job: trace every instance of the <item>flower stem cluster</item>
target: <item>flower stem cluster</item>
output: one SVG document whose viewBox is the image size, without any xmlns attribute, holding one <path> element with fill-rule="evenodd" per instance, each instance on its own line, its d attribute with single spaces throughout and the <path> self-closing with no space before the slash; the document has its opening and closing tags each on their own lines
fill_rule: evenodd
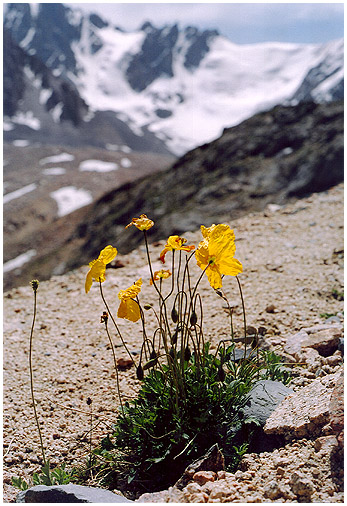
<svg viewBox="0 0 347 506">
<path fill-rule="evenodd" d="M 225 275 L 236 276 L 242 271 L 242 265 L 234 256 L 236 248 L 234 231 L 226 224 L 213 225 L 209 227 L 201 227 L 202 239 L 197 248 L 193 245 L 188 245 L 186 239 L 177 235 L 170 236 L 159 258 L 164 265 L 167 259 L 167 254 L 171 253 L 171 269 L 163 269 L 153 272 L 149 248 L 147 232 L 155 224 L 144 213 L 138 218 L 133 218 L 126 228 L 134 226 L 143 233 L 150 274 L 150 283 L 157 293 L 157 310 L 151 303 L 142 305 L 139 297 L 143 282 L 141 277 L 129 287 L 119 291 L 118 296 L 120 302 L 116 317 L 134 322 L 141 320 L 143 332 L 143 341 L 139 360 L 137 363 L 126 348 L 136 367 L 137 379 L 142 380 L 145 376 L 145 371 L 159 369 L 165 376 L 169 387 L 172 391 L 176 411 L 180 409 L 180 404 L 186 401 L 187 391 L 185 374 L 189 363 L 192 359 L 198 370 L 204 367 L 204 357 L 205 341 L 203 331 L 203 303 L 197 288 L 205 274 L 211 286 L 218 294 L 222 287 L 222 280 Z M 125 347 L 125 341 L 104 297 L 101 286 L 105 279 L 106 264 L 112 261 L 117 254 L 117 249 L 110 245 L 101 251 L 99 257 L 91 263 L 86 279 L 86 293 L 90 290 L 93 281 L 99 281 L 100 290 L 107 312 L 115 326 L 120 339 Z M 158 325 L 151 337 L 147 334 L 144 310 L 153 311 Z M 191 263 L 194 258 L 202 272 L 193 283 L 191 272 Z M 106 319 L 102 317 L 101 321 L 105 323 L 108 339 L 110 337 Z M 234 340 L 231 313 L 231 341 Z M 114 354 L 114 360 L 116 369 L 116 359 Z M 221 369 L 220 378 L 224 374 Z"/>
</svg>

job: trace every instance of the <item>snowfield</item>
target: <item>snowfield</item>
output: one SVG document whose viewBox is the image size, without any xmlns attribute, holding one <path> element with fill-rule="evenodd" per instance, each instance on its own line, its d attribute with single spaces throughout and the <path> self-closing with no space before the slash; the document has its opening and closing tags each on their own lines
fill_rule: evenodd
<svg viewBox="0 0 347 506">
<path fill-rule="evenodd" d="M 79 168 L 80 171 L 85 171 L 106 172 L 116 170 L 119 168 L 118 164 L 113 162 L 107 162 L 99 160 L 89 159 L 91 160 L 86 160 L 80 163 Z"/>
<path fill-rule="evenodd" d="M 58 206 L 58 217 L 64 216 L 74 211 L 91 203 L 93 200 L 92 196 L 90 192 L 82 189 L 78 189 L 73 186 L 67 186 L 59 189 L 55 191 L 50 193 L 50 195 L 56 202 Z"/>
</svg>

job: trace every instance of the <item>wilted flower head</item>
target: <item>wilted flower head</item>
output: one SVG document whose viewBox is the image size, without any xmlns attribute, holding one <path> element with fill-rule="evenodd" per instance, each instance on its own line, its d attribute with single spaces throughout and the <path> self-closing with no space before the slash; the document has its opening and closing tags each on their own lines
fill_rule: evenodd
<svg viewBox="0 0 347 506">
<path fill-rule="evenodd" d="M 141 214 L 139 218 L 133 218 L 132 221 L 124 228 L 127 228 L 133 225 L 135 225 L 139 230 L 144 231 L 145 231 L 151 228 L 154 224 L 154 222 L 148 218 L 145 214 Z"/>
<path fill-rule="evenodd" d="M 195 247 L 194 245 L 188 246 L 184 246 L 184 245 L 187 241 L 186 239 L 177 235 L 174 235 L 169 237 L 165 246 L 163 250 L 160 255 L 160 259 L 164 264 L 165 260 L 165 256 L 168 251 L 179 250 L 183 250 L 188 252 L 192 251 Z"/>
<path fill-rule="evenodd" d="M 118 310 L 117 315 L 119 318 L 123 318 L 135 322 L 140 319 L 140 311 L 139 304 L 134 300 L 141 290 L 142 280 L 141 278 L 125 290 L 120 290 L 117 297 L 121 300 Z"/>
<path fill-rule="evenodd" d="M 166 279 L 172 275 L 172 273 L 168 270 L 160 269 L 162 270 L 156 271 L 155 270 L 153 277 L 154 281 L 157 281 L 161 279 Z M 153 282 L 152 277 L 150 280 L 150 283 L 152 286 Z"/>
<path fill-rule="evenodd" d="M 105 281 L 105 276 L 106 264 L 110 263 L 117 255 L 117 249 L 109 245 L 101 251 L 98 258 L 89 263 L 90 269 L 86 277 L 85 290 L 87 294 L 92 286 L 93 280 L 102 282 Z"/>
<path fill-rule="evenodd" d="M 198 266 L 203 270 L 206 269 L 206 274 L 212 288 L 217 289 L 222 287 L 222 275 L 230 275 L 235 276 L 243 270 L 242 265 L 234 256 L 236 250 L 234 233 L 228 225 L 222 224 L 207 227 L 201 226 L 201 231 L 204 238 L 200 243 L 195 254 Z"/>
</svg>

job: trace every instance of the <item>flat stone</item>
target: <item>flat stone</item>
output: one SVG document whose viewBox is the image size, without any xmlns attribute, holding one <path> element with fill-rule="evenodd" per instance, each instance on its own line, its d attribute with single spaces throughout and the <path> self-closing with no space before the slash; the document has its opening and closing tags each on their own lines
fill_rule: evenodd
<svg viewBox="0 0 347 506">
<path fill-rule="evenodd" d="M 17 495 L 16 502 L 35 503 L 116 503 L 133 502 L 122 496 L 103 489 L 71 484 L 66 485 L 46 486 L 42 485 L 38 485 L 21 492 Z"/>
<path fill-rule="evenodd" d="M 285 346 L 284 347 L 284 351 L 290 355 L 297 356 L 306 348 L 311 348 L 317 350 L 320 355 L 326 357 L 331 355 L 338 349 L 342 333 L 342 329 L 341 325 L 317 325 L 310 328 L 302 329 L 297 333 L 291 336 L 287 337 Z"/>
<path fill-rule="evenodd" d="M 340 329 L 331 327 L 324 330 L 320 330 L 314 333 L 308 334 L 308 337 L 302 340 L 301 344 L 302 348 L 307 348 L 307 347 L 315 349 L 319 352 L 319 354 L 325 357 L 332 355 L 338 348 L 340 338 L 342 334 Z"/>
<path fill-rule="evenodd" d="M 286 397 L 267 420 L 264 429 L 265 434 L 271 434 L 284 435 L 286 439 L 316 436 L 320 434 L 321 430 L 329 421 L 329 417 L 330 413 L 329 408 L 333 390 L 341 373 L 339 372 L 315 380 L 307 386 L 302 388 L 298 391 Z"/>
<path fill-rule="evenodd" d="M 293 392 L 293 390 L 282 383 L 278 381 L 266 380 L 261 380 L 256 383 L 250 392 L 249 400 L 244 410 L 245 417 L 249 417 L 251 416 L 255 418 L 263 425 L 276 408 L 284 399 L 287 396 Z"/>
</svg>

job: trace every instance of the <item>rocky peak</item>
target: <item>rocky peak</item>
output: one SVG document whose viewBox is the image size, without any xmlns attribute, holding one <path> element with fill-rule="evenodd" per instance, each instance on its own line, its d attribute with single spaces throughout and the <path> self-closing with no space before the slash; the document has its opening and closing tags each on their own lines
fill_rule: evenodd
<svg viewBox="0 0 347 506">
<path fill-rule="evenodd" d="M 142 91 L 157 78 L 163 75 L 173 77 L 173 55 L 172 51 L 177 41 L 179 31 L 177 25 L 167 26 L 161 29 L 156 29 L 149 23 L 145 23 L 142 28 L 146 35 L 139 53 L 135 54 L 129 63 L 126 74 L 129 83 L 133 89 L 139 92 Z"/>
</svg>

